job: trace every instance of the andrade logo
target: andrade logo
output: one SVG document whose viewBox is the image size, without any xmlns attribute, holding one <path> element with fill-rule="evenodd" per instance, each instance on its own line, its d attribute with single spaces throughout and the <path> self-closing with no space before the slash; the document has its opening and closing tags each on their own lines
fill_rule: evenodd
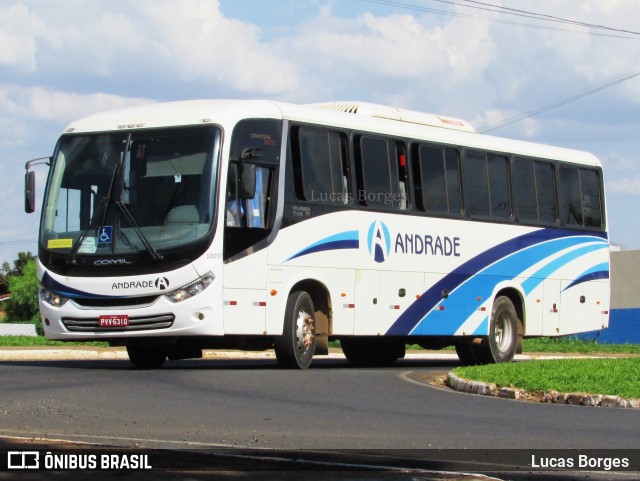
<svg viewBox="0 0 640 481">
<path fill-rule="evenodd" d="M 382 221 L 374 221 L 370 226 L 367 238 L 367 243 L 369 251 L 374 260 L 379 263 L 384 262 L 390 253 L 391 245 L 391 241 L 389 229 L 387 227 Z"/>
</svg>

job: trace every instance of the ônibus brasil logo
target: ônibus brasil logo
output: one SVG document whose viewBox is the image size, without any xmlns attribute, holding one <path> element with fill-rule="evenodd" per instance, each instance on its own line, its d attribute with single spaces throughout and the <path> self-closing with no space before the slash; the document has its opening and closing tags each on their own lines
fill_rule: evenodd
<svg viewBox="0 0 640 481">
<path fill-rule="evenodd" d="M 367 243 L 368 249 L 371 255 L 376 262 L 380 263 L 384 262 L 390 253 L 391 241 L 389 230 L 383 222 L 379 221 L 373 221 L 369 228 L 367 238 Z"/>
</svg>

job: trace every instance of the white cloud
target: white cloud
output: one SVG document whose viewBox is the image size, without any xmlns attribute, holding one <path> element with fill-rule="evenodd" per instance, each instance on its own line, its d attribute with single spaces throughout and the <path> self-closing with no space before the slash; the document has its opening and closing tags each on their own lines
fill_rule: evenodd
<svg viewBox="0 0 640 481">
<path fill-rule="evenodd" d="M 42 87 L 25 87 L 8 84 L 0 84 L 0 145 L 5 147 L 10 146 L 25 146 L 30 142 L 37 142 L 36 135 L 41 133 L 45 129 L 53 129 L 57 134 L 70 122 L 78 118 L 97 112 L 150 103 L 151 99 L 137 98 L 129 98 L 121 96 L 97 92 L 88 94 L 82 94 L 52 90 Z"/>
<path fill-rule="evenodd" d="M 36 40 L 43 30 L 44 24 L 38 17 L 31 15 L 28 9 L 22 4 L 15 4 L 6 8 L 0 8 L 0 66 L 7 66 L 22 72 L 32 72 L 36 70 L 36 53 L 37 49 Z"/>
<path fill-rule="evenodd" d="M 141 80 L 159 85 L 174 85 L 178 82 L 215 86 L 224 85 L 241 92 L 277 94 L 297 87 L 298 77 L 296 65 L 285 58 L 260 37 L 260 27 L 222 16 L 218 1 L 204 0 L 138 0 L 134 2 L 95 2 L 80 21 L 69 21 L 68 16 L 78 19 L 77 3 L 62 3 L 58 9 L 41 9 L 37 3 L 27 2 L 15 6 L 21 17 L 37 19 L 38 30 L 25 28 L 24 35 L 16 40 L 28 51 L 8 57 L 5 63 L 23 58 L 24 68 L 57 77 L 78 75 L 84 77 L 110 78 L 124 81 L 129 80 L 138 87 Z M 12 36 L 14 32 L 0 25 L 0 35 Z M 36 13 L 46 16 L 40 20 Z M 6 15 L 6 22 L 13 21 Z"/>
<path fill-rule="evenodd" d="M 640 157 L 625 154 L 618 152 L 612 152 L 601 158 L 602 164 L 607 171 L 611 173 L 617 173 L 622 172 L 626 173 L 636 171 L 640 169 Z"/>
<path fill-rule="evenodd" d="M 620 194 L 635 197 L 640 197 L 640 173 L 632 177 L 624 177 L 619 179 L 607 180 L 605 181 L 607 192 L 607 194 Z"/>
<path fill-rule="evenodd" d="M 129 98 L 121 96 L 97 92 L 88 94 L 82 94 L 52 90 L 42 87 L 25 87 L 14 85 L 0 84 L 0 110 L 9 115 L 22 120 L 31 120 L 63 122 L 68 122 L 75 119 L 95 112 L 148 103 L 152 100 L 140 98 Z"/>
</svg>

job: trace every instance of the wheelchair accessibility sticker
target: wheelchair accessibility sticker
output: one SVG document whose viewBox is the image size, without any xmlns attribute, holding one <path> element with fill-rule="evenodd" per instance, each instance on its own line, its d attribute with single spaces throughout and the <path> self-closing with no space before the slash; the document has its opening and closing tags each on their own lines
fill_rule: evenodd
<svg viewBox="0 0 640 481">
<path fill-rule="evenodd" d="M 111 244 L 112 242 L 113 226 L 102 226 L 100 229 L 98 237 L 98 243 L 101 244 Z"/>
</svg>

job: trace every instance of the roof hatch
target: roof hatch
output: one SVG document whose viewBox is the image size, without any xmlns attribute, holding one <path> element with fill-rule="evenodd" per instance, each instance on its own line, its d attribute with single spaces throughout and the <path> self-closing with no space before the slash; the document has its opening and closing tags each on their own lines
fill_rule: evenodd
<svg viewBox="0 0 640 481">
<path fill-rule="evenodd" d="M 317 108 L 386 119 L 422 125 L 424 125 L 470 132 L 476 132 L 472 125 L 463 120 L 456 118 L 408 110 L 392 107 L 369 103 L 357 102 L 328 102 L 311 104 L 310 106 Z"/>
</svg>

